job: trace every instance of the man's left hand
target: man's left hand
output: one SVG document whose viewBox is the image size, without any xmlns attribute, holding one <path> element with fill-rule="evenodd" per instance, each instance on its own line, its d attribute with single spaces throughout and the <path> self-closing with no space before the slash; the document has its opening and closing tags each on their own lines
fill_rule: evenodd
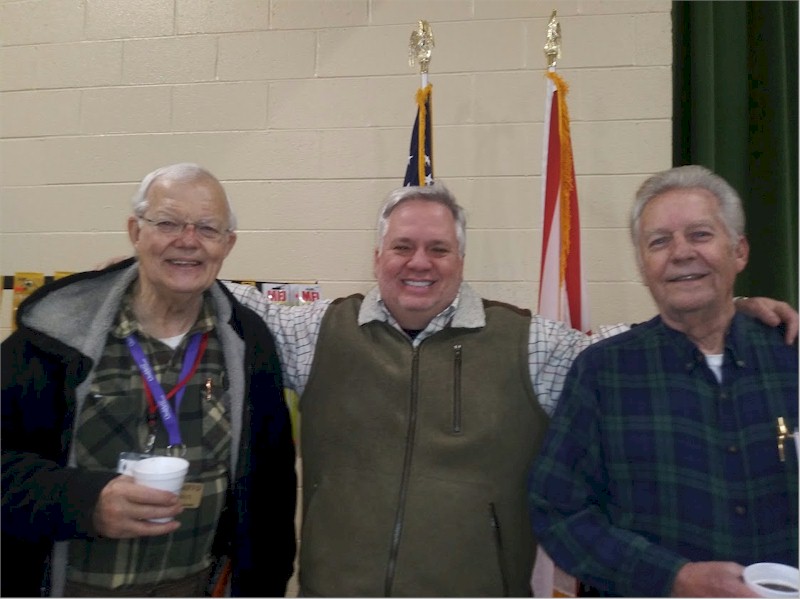
<svg viewBox="0 0 800 599">
<path fill-rule="evenodd" d="M 797 340 L 799 323 L 798 314 L 788 303 L 764 297 L 754 297 L 750 298 L 739 298 L 734 302 L 736 309 L 771 326 L 777 326 L 782 323 L 785 325 L 785 340 L 788 346 L 792 344 Z"/>
</svg>

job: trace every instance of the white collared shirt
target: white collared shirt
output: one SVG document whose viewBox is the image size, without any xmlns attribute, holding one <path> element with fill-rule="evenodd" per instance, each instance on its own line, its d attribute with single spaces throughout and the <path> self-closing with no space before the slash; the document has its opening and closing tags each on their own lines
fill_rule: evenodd
<svg viewBox="0 0 800 599">
<path fill-rule="evenodd" d="M 236 299 L 260 315 L 265 321 L 275 339 L 283 370 L 284 384 L 302 396 L 309 377 L 323 317 L 332 300 L 319 300 L 300 306 L 289 306 L 270 302 L 255 286 L 225 282 Z M 611 327 L 601 327 L 601 333 L 590 337 L 563 324 L 534 315 L 531 321 L 528 346 L 529 370 L 532 384 L 541 405 L 549 416 L 554 412 L 567 373 L 576 356 L 593 342 L 628 329 L 627 325 L 615 325 Z M 479 328 L 485 325 L 485 316 L 480 298 L 467 283 L 462 283 L 459 293 L 453 302 L 433 319 L 411 342 L 415 348 L 426 339 L 448 326 L 457 326 L 465 328 Z M 399 331 L 404 331 L 385 307 L 376 286 L 366 295 L 359 312 L 359 325 L 376 320 L 385 322 Z"/>
</svg>

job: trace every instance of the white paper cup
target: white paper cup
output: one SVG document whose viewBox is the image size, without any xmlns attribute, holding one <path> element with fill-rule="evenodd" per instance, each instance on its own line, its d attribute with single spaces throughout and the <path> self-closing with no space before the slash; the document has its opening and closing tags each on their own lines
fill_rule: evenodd
<svg viewBox="0 0 800 599">
<path fill-rule="evenodd" d="M 782 564 L 762 562 L 749 565 L 745 569 L 743 575 L 744 580 L 750 589 L 763 597 L 797 597 L 800 592 L 800 571 L 794 567 Z"/>
<path fill-rule="evenodd" d="M 177 495 L 180 494 L 189 465 L 188 461 L 182 458 L 167 456 L 155 456 L 134 463 L 132 474 L 136 483 L 171 492 Z M 154 518 L 149 521 L 160 523 L 169 522 L 173 518 Z"/>
</svg>

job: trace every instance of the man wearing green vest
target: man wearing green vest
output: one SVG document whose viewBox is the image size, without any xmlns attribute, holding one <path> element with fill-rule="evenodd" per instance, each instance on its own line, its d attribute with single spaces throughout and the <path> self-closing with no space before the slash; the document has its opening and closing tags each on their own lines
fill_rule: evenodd
<svg viewBox="0 0 800 599">
<path fill-rule="evenodd" d="M 406 187 L 392 191 L 380 212 L 374 269 L 378 284 L 370 293 L 292 308 L 269 303 L 253 286 L 230 284 L 238 299 L 264 317 L 277 341 L 286 383 L 301 396 L 301 453 L 303 460 L 303 524 L 300 551 L 300 588 L 302 596 L 527 596 L 535 546 L 527 513 L 526 484 L 528 472 L 572 361 L 591 341 L 587 335 L 512 306 L 482 299 L 463 280 L 466 233 L 465 213 L 445 186 L 438 183 L 425 187 Z M 798 317 L 786 304 L 770 303 L 787 317 L 794 332 Z M 756 300 L 749 304 L 766 308 L 768 300 Z"/>
</svg>

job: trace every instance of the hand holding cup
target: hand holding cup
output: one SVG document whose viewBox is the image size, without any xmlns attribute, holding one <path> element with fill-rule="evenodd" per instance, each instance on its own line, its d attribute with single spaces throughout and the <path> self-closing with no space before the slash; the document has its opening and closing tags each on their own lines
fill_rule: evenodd
<svg viewBox="0 0 800 599">
<path fill-rule="evenodd" d="M 167 456 L 156 456 L 136 462 L 133 468 L 133 477 L 136 483 L 180 495 L 190 462 L 182 458 Z M 160 523 L 169 522 L 173 518 L 154 518 L 149 521 Z"/>
<path fill-rule="evenodd" d="M 170 533 L 179 528 L 179 522 L 171 518 L 165 523 L 149 522 L 147 518 L 164 517 L 173 517 L 183 511 L 179 498 L 172 492 L 137 484 L 132 475 L 123 474 L 112 479 L 102 488 L 92 515 L 92 519 L 96 534 L 109 538 L 121 539 L 148 536 L 157 536 Z"/>
</svg>

